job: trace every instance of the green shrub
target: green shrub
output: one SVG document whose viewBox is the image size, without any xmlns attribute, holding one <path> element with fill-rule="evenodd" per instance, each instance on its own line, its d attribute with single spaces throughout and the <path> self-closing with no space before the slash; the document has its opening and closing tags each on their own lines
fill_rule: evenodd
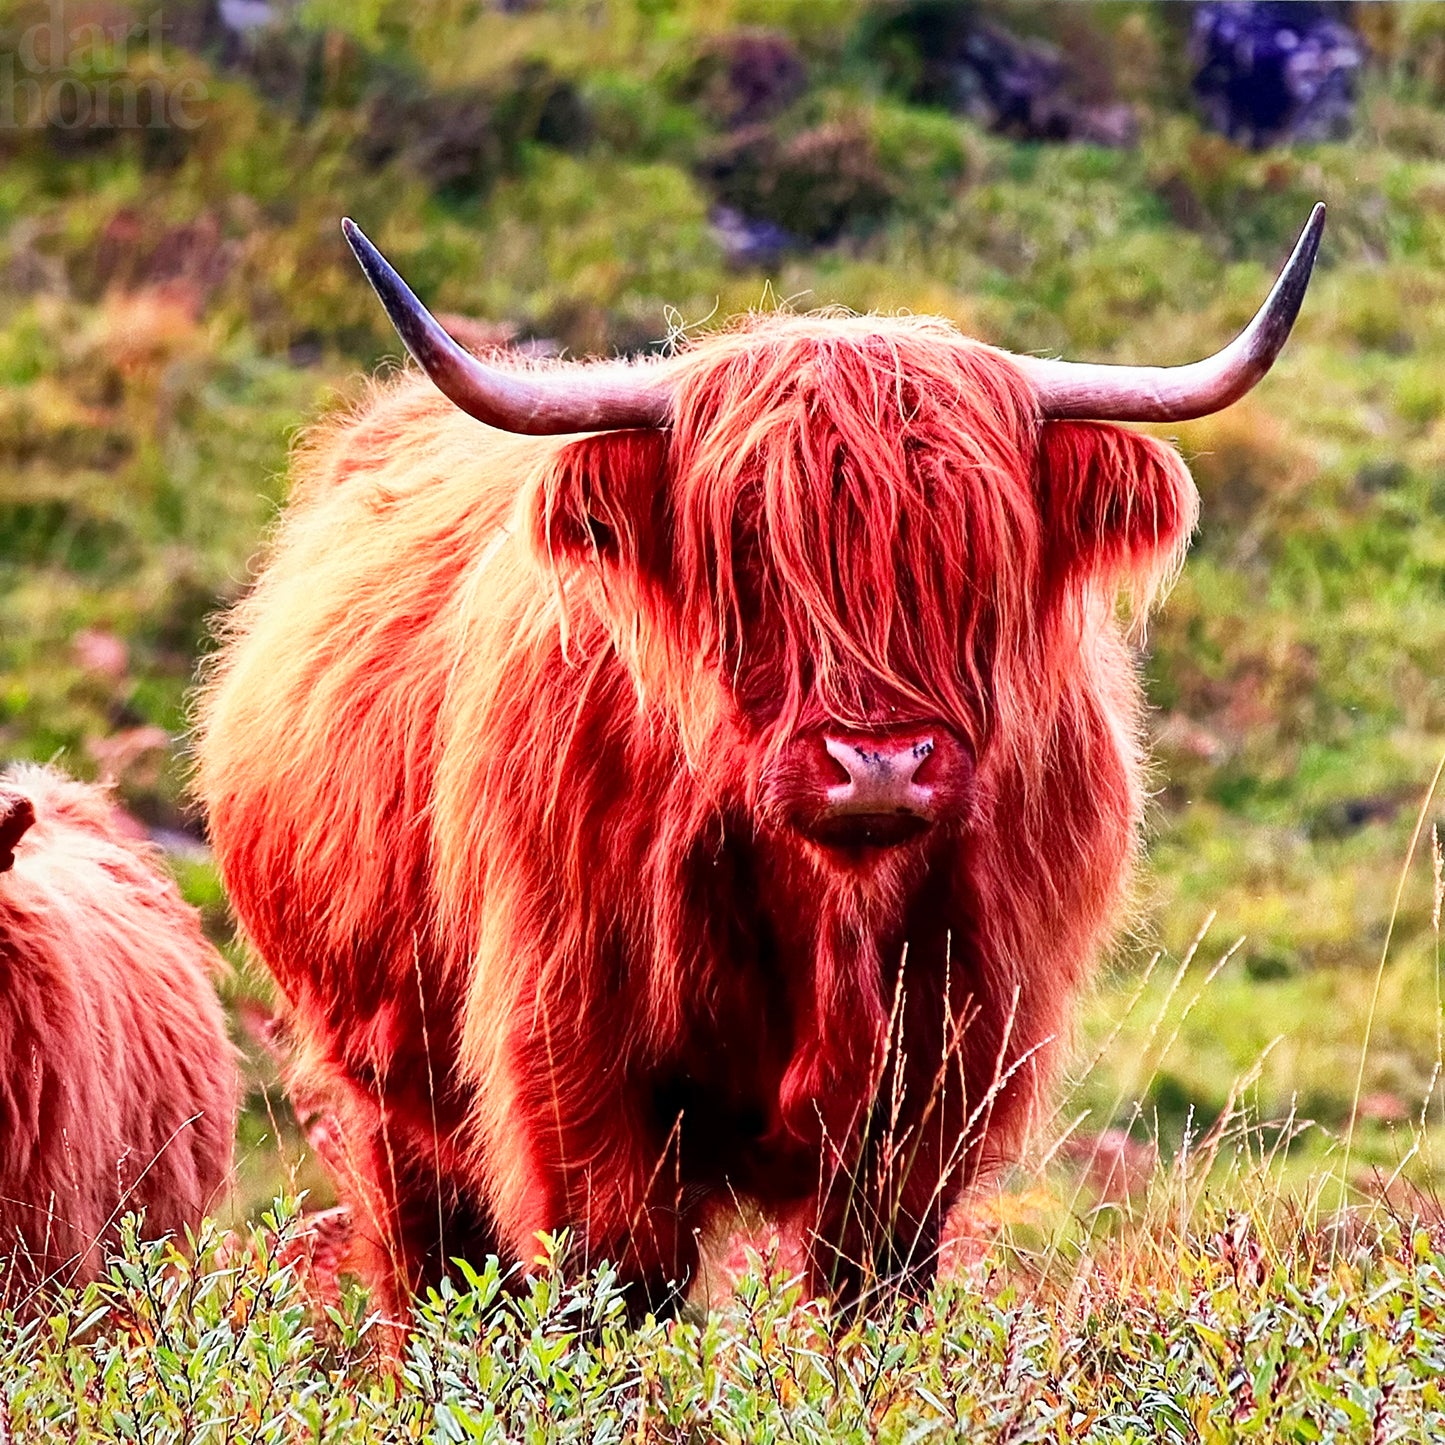
<svg viewBox="0 0 1445 1445">
<path fill-rule="evenodd" d="M 449 268 L 452 285 L 448 308 L 492 317 L 517 315 L 542 335 L 556 337 L 581 354 L 605 354 L 616 348 L 631 349 L 664 339 L 667 307 L 710 311 L 720 269 L 720 251 L 708 228 L 705 202 L 688 175 L 664 163 L 642 165 L 538 152 L 524 176 L 499 188 L 477 241 L 477 261 L 472 267 Z"/>
<path fill-rule="evenodd" d="M 527 1283 L 503 1275 L 492 1260 L 470 1267 L 419 1304 L 410 1330 L 399 1331 L 372 1315 L 355 1292 L 319 1312 L 305 1290 L 304 1241 L 294 1208 L 280 1208 L 240 1239 L 206 1225 L 191 1252 L 137 1241 L 132 1221 L 104 1279 L 82 1291 L 64 1290 L 40 1319 L 0 1318 L 0 1413 L 9 1439 L 286 1442 L 665 1440 L 864 1442 L 944 1438 L 1102 1441 L 1315 1438 L 1326 1421 L 1340 1438 L 1433 1439 L 1445 1426 L 1438 1380 L 1445 1314 L 1445 1265 L 1431 1232 L 1385 1213 L 1326 1224 L 1256 1192 L 1251 1213 L 1206 1205 L 1194 1230 L 1172 1224 L 1164 1195 L 1139 1224 L 1107 1208 L 1059 1235 L 1048 1217 L 1052 1199 L 1024 1196 L 991 1227 L 1001 1236 L 958 1278 L 915 1302 L 891 1295 L 846 1318 L 804 1300 L 778 1269 L 757 1256 L 734 1296 L 710 1317 L 629 1326 L 616 1278 L 607 1268 L 570 1280 L 544 1260 Z M 1194 1191 L 1199 1181 L 1178 1162 L 1161 1189 Z"/>
<path fill-rule="evenodd" d="M 975 156 L 970 127 L 952 117 L 880 100 L 866 113 L 865 120 L 881 170 L 894 180 L 897 210 L 924 223 L 953 204 L 971 172 L 981 169 L 982 161 Z"/>
</svg>

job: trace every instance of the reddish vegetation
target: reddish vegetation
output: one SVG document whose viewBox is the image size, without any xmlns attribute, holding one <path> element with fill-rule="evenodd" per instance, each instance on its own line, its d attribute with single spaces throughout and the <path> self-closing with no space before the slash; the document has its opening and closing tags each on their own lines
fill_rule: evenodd
<svg viewBox="0 0 1445 1445">
<path fill-rule="evenodd" d="M 296 459 L 293 500 L 259 585 L 233 616 L 203 710 L 199 782 L 238 915 L 288 998 L 296 1088 L 335 1107 L 343 1188 L 397 1285 L 433 1277 L 453 1254 L 532 1258 L 537 1231 L 570 1226 L 577 1249 L 612 1258 L 656 1300 L 691 1271 L 708 1207 L 737 1195 L 809 1222 L 812 1282 L 851 1292 L 867 1268 L 928 1272 L 945 1212 L 967 1180 L 1015 1148 L 1045 1081 L 1070 1002 L 1119 912 L 1140 823 L 1139 686 L 1114 610 L 1121 587 L 1143 607 L 1177 563 L 1196 514 L 1193 483 L 1168 446 L 1115 425 L 1041 420 L 1027 380 L 1008 358 L 932 321 L 768 317 L 698 342 L 683 362 L 671 429 L 540 440 L 490 432 L 410 375 L 314 433 Z M 887 809 L 849 813 L 847 798 L 891 799 Z"/>
<path fill-rule="evenodd" d="M 92 1276 L 123 1212 L 144 1209 L 146 1233 L 157 1235 L 195 1225 L 216 1199 L 229 1174 L 237 1100 L 237 1065 L 211 979 L 224 966 L 148 846 L 135 840 L 103 792 L 40 768 L 14 768 L 0 775 L 0 1150 L 0 1249 L 12 1261 L 6 1277 L 11 1289 Z"/>
</svg>

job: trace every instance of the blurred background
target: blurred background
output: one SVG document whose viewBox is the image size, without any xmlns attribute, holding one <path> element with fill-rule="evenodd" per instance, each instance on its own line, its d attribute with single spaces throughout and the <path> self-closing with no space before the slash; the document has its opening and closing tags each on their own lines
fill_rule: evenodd
<svg viewBox="0 0 1445 1445">
<path fill-rule="evenodd" d="M 110 779 L 238 964 L 229 992 L 254 1082 L 243 1130 L 241 1209 L 252 1210 L 289 1179 L 325 1197 L 257 1039 L 270 999 L 236 948 L 199 819 L 186 806 L 187 699 L 215 612 L 242 591 L 283 495 L 287 443 L 399 347 L 337 230 L 353 214 L 464 339 L 548 355 L 641 352 L 748 307 L 832 305 L 943 314 L 968 333 L 1015 350 L 1128 362 L 1181 363 L 1216 349 L 1249 317 L 1317 198 L 1331 207 L 1322 257 L 1294 339 L 1268 381 L 1223 415 L 1172 429 L 1203 492 L 1203 522 L 1189 565 L 1151 632 L 1145 659 L 1157 768 L 1149 860 L 1133 926 L 1087 1010 L 1075 1081 L 1060 1119 L 1142 1161 L 1216 1120 L 1238 1091 L 1261 1120 L 1308 1119 L 1291 1157 L 1312 1170 L 1352 1131 L 1354 1170 L 1395 1169 L 1408 1120 L 1442 1120 L 1438 906 L 1430 788 L 1445 734 L 1445 4 L 1065 4 L 858 0 L 0 0 L 0 758 L 55 760 L 81 776 Z M 1406 1171 L 1430 1185 L 1428 1146 Z"/>
</svg>

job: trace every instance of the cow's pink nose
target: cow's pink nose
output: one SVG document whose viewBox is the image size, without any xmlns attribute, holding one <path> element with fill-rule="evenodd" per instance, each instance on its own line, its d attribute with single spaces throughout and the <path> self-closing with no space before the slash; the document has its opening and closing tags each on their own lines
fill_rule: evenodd
<svg viewBox="0 0 1445 1445">
<path fill-rule="evenodd" d="M 949 734 L 932 730 L 904 735 L 873 736 L 838 732 L 823 735 L 817 760 L 819 785 L 815 806 L 804 829 L 818 842 L 844 848 L 893 846 L 920 837 L 956 805 L 953 786 L 962 772 L 963 747 Z"/>
<path fill-rule="evenodd" d="M 917 776 L 935 749 L 931 735 L 900 740 L 851 739 L 826 735 L 823 740 L 827 752 L 848 776 L 846 781 L 830 786 L 827 791 L 827 811 L 834 816 L 909 813 L 925 816 L 931 811 L 934 789 Z"/>
<path fill-rule="evenodd" d="M 972 749 L 956 732 L 940 723 L 931 721 L 876 732 L 832 726 L 795 735 L 769 764 L 762 778 L 761 799 L 768 815 L 818 844 L 849 852 L 884 849 L 922 838 L 935 826 L 955 826 L 968 819 L 976 765 Z"/>
</svg>

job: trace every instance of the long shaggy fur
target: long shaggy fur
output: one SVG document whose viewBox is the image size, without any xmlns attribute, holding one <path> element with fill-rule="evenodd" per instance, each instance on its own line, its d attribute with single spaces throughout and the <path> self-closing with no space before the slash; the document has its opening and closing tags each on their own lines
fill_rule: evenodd
<svg viewBox="0 0 1445 1445">
<path fill-rule="evenodd" d="M 671 430 L 543 440 L 498 435 L 455 411 L 422 380 L 407 375 L 313 433 L 295 458 L 293 497 L 258 585 L 231 617 L 201 713 L 199 785 L 227 882 L 245 928 L 289 1000 L 299 1087 L 337 1100 L 348 1145 L 350 1192 L 399 1284 L 414 1285 L 458 1252 L 532 1257 L 537 1231 L 563 1228 L 657 1294 L 695 1264 L 695 1230 L 708 1203 L 733 1191 L 808 1217 L 817 1284 L 856 1278 L 861 1258 L 927 1265 L 946 1208 L 981 1166 L 1017 1146 L 1079 986 L 1119 911 L 1140 825 L 1139 684 L 1114 612 L 1121 588 L 1142 608 L 1177 566 L 1195 518 L 1196 494 L 1180 459 L 1165 445 L 1115 426 L 1042 422 L 1026 380 L 1007 358 L 934 320 L 756 317 L 687 352 Z M 822 726 L 869 727 L 947 725 L 977 760 L 967 815 L 915 845 L 849 861 L 803 841 L 773 809 L 768 781 L 790 739 Z"/>
<path fill-rule="evenodd" d="M 154 1236 L 196 1225 L 229 1175 L 237 1102 L 238 1069 L 212 981 L 223 965 L 150 849 L 127 835 L 104 793 L 47 769 L 18 766 L 0 774 L 0 819 L 12 819 L 11 838 L 0 847 L 0 1253 L 6 1257 L 7 1303 L 24 1303 L 36 1285 L 92 1278 L 126 1211 L 145 1210 L 145 1232 Z"/>
</svg>

